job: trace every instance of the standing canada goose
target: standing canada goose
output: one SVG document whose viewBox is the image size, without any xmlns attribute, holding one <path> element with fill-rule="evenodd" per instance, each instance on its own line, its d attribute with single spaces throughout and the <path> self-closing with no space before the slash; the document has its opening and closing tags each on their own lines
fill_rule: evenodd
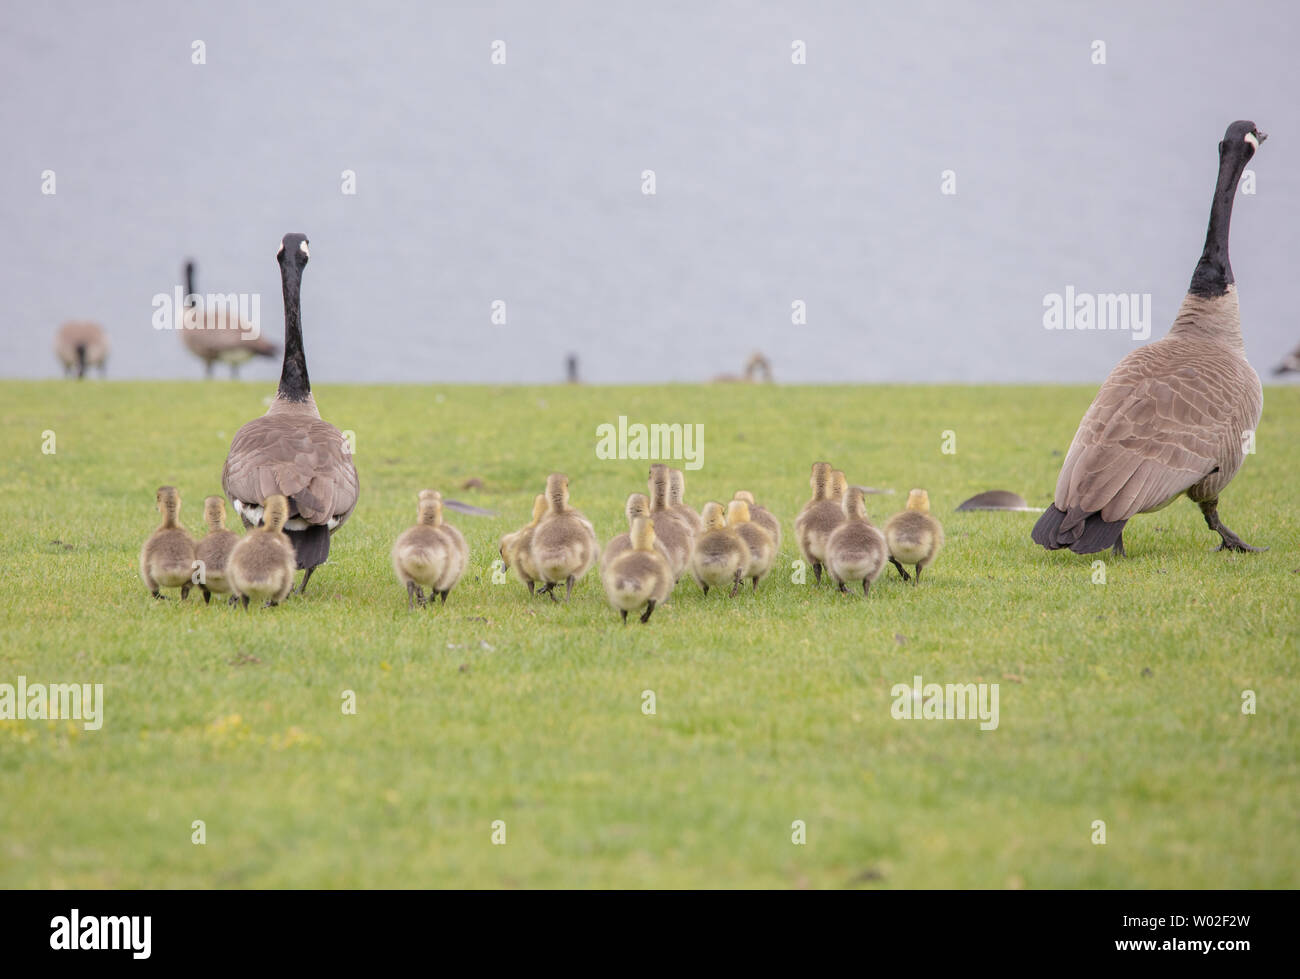
<svg viewBox="0 0 1300 979">
<path fill-rule="evenodd" d="M 568 477 L 560 473 L 552 473 L 546 482 L 547 510 L 533 533 L 531 544 L 532 561 L 543 584 L 542 593 L 549 594 L 554 601 L 559 601 L 554 592 L 555 586 L 562 582 L 566 584 L 566 602 L 570 597 L 574 583 L 588 571 L 596 560 L 598 545 L 592 525 L 581 513 L 569 505 Z"/>
<path fill-rule="evenodd" d="M 399 582 L 405 586 L 408 596 L 408 609 L 413 610 L 416 599 L 423 606 L 427 605 L 424 589 L 429 588 L 430 596 L 441 593 L 445 604 L 445 595 L 440 587 L 461 564 L 453 538 L 443 532 L 441 498 L 424 491 L 419 495 L 416 524 L 398 536 L 391 553 L 392 563 Z"/>
<path fill-rule="evenodd" d="M 888 553 L 886 536 L 871 523 L 865 505 L 864 488 L 855 486 L 847 489 L 841 502 L 845 519 L 829 536 L 826 547 L 828 572 L 842 593 L 848 593 L 846 582 L 861 582 L 864 597 L 869 595 L 870 585 L 879 578 L 883 571 Z"/>
<path fill-rule="evenodd" d="M 752 579 L 753 590 L 756 591 L 758 582 L 769 573 L 775 560 L 776 550 L 775 543 L 766 529 L 752 520 L 749 505 L 745 501 L 734 499 L 728 503 L 726 511 L 726 522 L 728 527 L 734 529 L 749 549 L 749 558 L 745 577 Z"/>
<path fill-rule="evenodd" d="M 163 519 L 159 526 L 143 545 L 140 556 L 140 570 L 142 579 L 155 599 L 166 599 L 159 589 L 163 587 L 179 587 L 181 601 L 187 597 L 192 585 L 195 555 L 194 540 L 179 521 L 181 502 L 177 489 L 171 486 L 161 486 L 156 493 L 156 507 Z"/>
<path fill-rule="evenodd" d="M 756 504 L 754 495 L 749 490 L 737 490 L 733 498 L 744 502 L 748 505 L 751 521 L 766 530 L 773 539 L 775 549 L 779 551 L 782 538 L 781 526 L 780 522 L 772 512 L 763 506 Z"/>
<path fill-rule="evenodd" d="M 216 362 L 229 363 L 232 379 L 237 379 L 239 366 L 254 356 L 274 357 L 278 350 L 276 345 L 259 336 L 256 327 L 241 317 L 237 308 L 226 305 L 216 308 L 199 311 L 197 302 L 190 297 L 198 297 L 195 285 L 195 262 L 189 261 L 185 264 L 186 293 L 185 307 L 181 316 L 181 337 L 187 348 L 205 364 L 205 377 L 211 378 Z"/>
<path fill-rule="evenodd" d="M 204 514 L 208 532 L 195 546 L 195 560 L 200 563 L 201 579 L 199 583 L 206 604 L 210 603 L 212 593 L 230 595 L 229 604 L 235 604 L 236 598 L 226 574 L 230 555 L 241 537 L 226 528 L 226 507 L 224 498 L 220 496 L 210 496 L 205 499 Z"/>
<path fill-rule="evenodd" d="M 671 570 L 661 551 L 655 545 L 654 524 L 651 518 L 639 514 L 633 519 L 630 531 L 632 547 L 613 558 L 602 570 L 602 582 L 611 605 L 621 613 L 622 621 L 626 625 L 628 612 L 645 606 L 640 621 L 644 624 L 648 622 L 656 606 L 664 601 L 672 589 L 674 581 Z"/>
<path fill-rule="evenodd" d="M 655 521 L 656 538 L 663 543 L 670 555 L 670 563 L 673 567 L 675 578 L 679 579 L 689 565 L 696 535 L 688 521 L 671 506 L 670 499 L 672 475 L 669 467 L 663 464 L 652 464 L 649 470 L 647 482 L 650 502 L 650 516 Z"/>
<path fill-rule="evenodd" d="M 231 553 L 227 568 L 227 577 L 246 610 L 252 598 L 264 602 L 263 607 L 275 606 L 287 597 L 293 587 L 294 565 L 293 546 L 283 530 L 289 515 L 289 502 L 281 493 L 267 497 L 262 507 L 263 524 L 241 537 Z"/>
<path fill-rule="evenodd" d="M 1207 525 L 1222 538 L 1218 549 L 1257 552 L 1223 524 L 1217 512 L 1218 497 L 1239 469 L 1262 410 L 1262 386 L 1246 359 L 1241 332 L 1238 299 L 1229 259 L 1229 231 L 1233 202 L 1243 169 L 1266 137 L 1250 121 L 1232 122 L 1219 146 L 1220 165 L 1204 249 L 1179 312 L 1166 337 L 1130 352 L 1110 373 L 1080 424 L 1059 475 L 1053 503 L 1033 527 L 1032 540 L 1050 550 L 1066 547 L 1082 555 L 1113 547 L 1117 557 L 1124 554 L 1122 531 L 1133 515 L 1161 509 L 1183 493 L 1199 505 Z"/>
<path fill-rule="evenodd" d="M 890 562 L 896 567 L 905 582 L 911 578 L 902 565 L 909 564 L 915 566 L 914 585 L 919 584 L 922 569 L 932 564 L 944 544 L 944 533 L 941 523 L 931 514 L 928 493 L 922 489 L 913 489 L 909 494 L 905 510 L 891 517 L 885 524 L 884 533 L 888 548 Z"/>
<path fill-rule="evenodd" d="M 83 379 L 89 367 L 99 368 L 101 376 L 106 375 L 106 362 L 109 349 L 107 334 L 99 324 L 88 321 L 72 321 L 63 324 L 56 333 L 54 350 L 64 369 L 65 376 L 74 374 L 79 379 Z"/>
<path fill-rule="evenodd" d="M 684 501 L 685 483 L 685 476 L 682 470 L 670 467 L 669 474 L 669 489 L 668 504 L 670 509 L 682 518 L 690 528 L 693 535 L 697 535 L 703 530 L 703 521 L 699 514 Z"/>
<path fill-rule="evenodd" d="M 693 575 L 707 597 L 710 588 L 731 585 L 730 597 L 734 597 L 749 567 L 750 555 L 748 546 L 734 529 L 727 526 L 725 513 L 721 504 L 712 501 L 705 504 L 702 515 L 705 529 L 695 542 L 691 565 Z"/>
<path fill-rule="evenodd" d="M 234 436 L 223 473 L 223 487 L 246 526 L 255 527 L 263 516 L 257 501 L 278 493 L 287 496 L 291 513 L 284 527 L 293 546 L 297 568 L 306 569 L 299 590 L 303 594 L 314 569 L 328 559 L 331 535 L 348 519 L 358 500 L 359 486 L 353 458 L 341 431 L 322 420 L 311 392 L 301 331 L 299 297 L 302 272 L 309 258 L 307 237 L 292 233 L 285 236 L 278 253 L 285 309 L 285 348 L 279 389 L 266 414 L 245 424 Z"/>
<path fill-rule="evenodd" d="M 468 560 L 468 546 L 462 533 L 455 527 L 443 521 L 443 498 L 439 491 L 426 489 L 419 492 L 420 505 L 428 508 L 434 521 L 433 526 L 446 542 L 449 554 L 449 560 L 442 574 L 434 583 L 433 590 L 445 605 L 449 593 L 462 576 L 466 568 Z"/>
<path fill-rule="evenodd" d="M 520 581 L 527 586 L 530 596 L 534 595 L 535 583 L 538 576 L 531 555 L 531 543 L 533 532 L 547 509 L 547 500 L 545 494 L 537 494 L 534 501 L 531 521 L 519 530 L 503 535 L 499 544 L 499 552 L 505 570 L 513 570 Z"/>
<path fill-rule="evenodd" d="M 615 536 L 607 544 L 600 558 L 600 566 L 603 570 L 618 556 L 634 549 L 632 526 L 639 517 L 650 517 L 650 501 L 644 494 L 634 493 L 629 495 L 624 508 L 630 531 Z M 655 538 L 654 547 L 666 560 L 671 570 L 675 562 L 663 542 Z"/>
<path fill-rule="evenodd" d="M 1300 345 L 1293 350 L 1274 368 L 1273 375 L 1282 375 L 1288 373 L 1300 373 Z"/>
<path fill-rule="evenodd" d="M 822 569 L 825 563 L 825 547 L 830 535 L 845 519 L 842 504 L 844 477 L 842 472 L 832 469 L 829 463 L 819 462 L 813 464 L 810 482 L 812 497 L 804 506 L 795 520 L 795 528 L 800 550 L 805 560 L 812 565 L 816 583 L 820 584 Z"/>
</svg>

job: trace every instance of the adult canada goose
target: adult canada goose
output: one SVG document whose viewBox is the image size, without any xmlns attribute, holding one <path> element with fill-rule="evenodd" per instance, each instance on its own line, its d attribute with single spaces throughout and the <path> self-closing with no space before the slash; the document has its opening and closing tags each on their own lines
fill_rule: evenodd
<svg viewBox="0 0 1300 979">
<path fill-rule="evenodd" d="M 223 487 L 246 526 L 255 527 L 263 517 L 259 501 L 278 493 L 286 496 L 291 510 L 284 528 L 293 546 L 297 568 L 306 569 L 299 590 L 303 594 L 314 569 L 328 559 L 331 535 L 348 519 L 358 500 L 359 486 L 353 458 L 341 431 L 322 420 L 311 392 L 301 330 L 299 296 L 302 271 L 309 259 L 307 237 L 292 233 L 285 236 L 279 251 L 285 315 L 285 348 L 279 389 L 266 414 L 245 424 L 234 436 L 223 472 Z"/>
<path fill-rule="evenodd" d="M 159 592 L 161 587 L 179 587 L 182 601 L 186 598 L 192 586 L 195 552 L 193 539 L 179 521 L 181 501 L 177 490 L 171 486 L 161 486 L 156 492 L 156 508 L 162 516 L 162 522 L 143 545 L 140 557 L 141 578 L 155 599 L 167 598 Z"/>
<path fill-rule="evenodd" d="M 673 575 L 661 551 L 655 545 L 653 519 L 639 514 L 632 521 L 630 532 L 632 548 L 616 556 L 602 568 L 602 582 L 611 605 L 622 614 L 622 622 L 626 625 L 628 612 L 644 606 L 640 620 L 643 624 L 647 623 L 656 607 L 666 599 L 674 584 Z"/>
<path fill-rule="evenodd" d="M 553 473 L 548 477 L 546 490 L 547 510 L 534 531 L 531 543 L 531 558 L 543 584 L 542 592 L 550 595 L 554 601 L 559 601 L 554 592 L 555 586 L 562 582 L 566 584 L 566 602 L 571 595 L 573 586 L 595 563 L 598 548 L 593 526 L 583 515 L 569 504 L 568 477 L 560 473 Z"/>
<path fill-rule="evenodd" d="M 703 528 L 703 521 L 699 514 L 684 501 L 685 483 L 685 476 L 682 470 L 670 467 L 669 474 L 669 487 L 668 504 L 670 509 L 684 520 L 689 526 L 693 535 L 698 535 Z"/>
<path fill-rule="evenodd" d="M 283 531 L 289 512 L 289 503 L 281 493 L 267 497 L 263 505 L 263 524 L 241 537 L 232 552 L 227 567 L 227 577 L 246 610 L 251 598 L 265 602 L 263 607 L 275 606 L 286 598 L 293 586 L 294 562 L 293 546 Z"/>
<path fill-rule="evenodd" d="M 1294 350 L 1285 357 L 1274 369 L 1274 375 L 1280 375 L 1293 372 L 1300 373 L 1300 346 L 1297 346 Z"/>
<path fill-rule="evenodd" d="M 777 552 L 780 548 L 782 535 L 780 520 L 766 507 L 757 504 L 751 491 L 739 490 L 734 493 L 733 499 L 743 501 L 748 505 L 751 521 L 766 530 L 772 538 Z"/>
<path fill-rule="evenodd" d="M 731 585 L 730 597 L 734 597 L 749 567 L 750 557 L 749 548 L 733 527 L 728 527 L 724 510 L 720 503 L 710 501 L 705 504 L 702 515 L 706 529 L 695 541 L 691 563 L 692 572 L 706 597 L 710 588 Z"/>
<path fill-rule="evenodd" d="M 189 297 L 198 297 L 195 285 L 195 263 L 191 260 L 185 264 L 186 294 L 185 307 L 181 316 L 181 337 L 187 348 L 205 363 L 205 376 L 212 378 L 215 364 L 219 362 L 229 364 L 232 378 L 237 378 L 240 365 L 255 356 L 274 357 L 278 350 L 277 346 L 260 336 L 256 327 L 241 317 L 237 308 L 226 305 L 213 309 L 204 309 L 201 314 L 197 303 Z"/>
<path fill-rule="evenodd" d="M 236 598 L 226 573 L 229 557 L 241 537 L 226 527 L 226 507 L 224 498 L 220 496 L 210 496 L 205 499 L 204 514 L 208 532 L 195 546 L 195 561 L 199 563 L 200 579 L 199 586 L 203 594 L 205 604 L 210 603 L 212 593 L 229 596 L 229 604 L 235 604 Z"/>
<path fill-rule="evenodd" d="M 443 509 L 444 501 L 439 491 L 426 489 L 419 493 L 419 503 L 429 509 L 435 522 L 434 527 L 447 543 L 450 557 L 442 575 L 434 582 L 433 590 L 445 605 L 449 592 L 462 577 L 468 562 L 468 545 L 462 533 L 455 527 L 443 521 Z"/>
<path fill-rule="evenodd" d="M 1186 297 L 1166 337 L 1128 353 L 1110 373 L 1081 422 L 1057 480 L 1054 503 L 1035 524 L 1031 539 L 1050 550 L 1066 547 L 1077 553 L 1094 553 L 1113 546 L 1116 556 L 1124 553 L 1122 534 L 1127 521 L 1137 514 L 1161 509 L 1183 493 L 1198 504 L 1209 528 L 1221 536 L 1220 550 L 1256 551 L 1223 524 L 1217 512 L 1218 498 L 1240 467 L 1263 408 L 1260 380 L 1246 359 L 1241 332 L 1238 299 L 1229 259 L 1229 228 L 1234 198 L 1242 171 L 1265 137 L 1251 121 L 1232 122 L 1219 145 L 1220 164 L 1203 253 L 1195 268 Z"/>
<path fill-rule="evenodd" d="M 885 524 L 884 533 L 889 552 L 889 559 L 905 582 L 910 577 L 903 565 L 907 564 L 914 565 L 916 574 L 912 584 L 918 584 L 923 569 L 933 563 L 944 543 L 944 533 L 941 523 L 931 514 L 928 493 L 922 489 L 913 489 L 909 494 L 905 510 L 891 517 Z"/>
<path fill-rule="evenodd" d="M 844 477 L 842 472 L 832 469 L 829 463 L 819 462 L 813 464 L 810 480 L 813 495 L 796 517 L 795 528 L 800 550 L 804 558 L 813 568 L 816 583 L 820 583 L 822 571 L 825 561 L 825 547 L 830 535 L 845 519 L 842 504 Z"/>
<path fill-rule="evenodd" d="M 72 321 L 63 324 L 55 334 L 55 353 L 63 366 L 65 375 L 74 375 L 79 379 L 83 378 L 90 367 L 98 368 L 102 376 L 106 374 L 106 363 L 109 347 L 107 335 L 99 324 L 88 321 Z"/>
<path fill-rule="evenodd" d="M 391 553 L 392 563 L 399 582 L 405 586 L 408 596 L 408 609 L 413 610 L 415 601 L 424 606 L 433 602 L 426 602 L 424 588 L 430 589 L 430 599 L 435 594 L 441 595 L 445 605 L 445 592 L 441 586 L 446 583 L 449 589 L 459 577 L 464 565 L 454 538 L 446 533 L 442 518 L 441 497 L 430 491 L 424 491 L 419 495 L 417 512 L 418 522 L 398 536 Z"/>
<path fill-rule="evenodd" d="M 726 511 L 726 522 L 728 527 L 734 529 L 749 549 L 749 557 L 745 577 L 751 579 L 755 591 L 760 580 L 768 574 L 774 564 L 776 551 L 775 543 L 766 529 L 751 519 L 751 513 L 748 502 L 734 499 L 728 503 Z"/>
<path fill-rule="evenodd" d="M 545 494 L 537 494 L 534 501 L 531 521 L 519 530 L 502 536 L 499 545 L 499 552 L 505 570 L 513 570 L 519 579 L 528 589 L 530 596 L 534 594 L 535 584 L 538 576 L 531 557 L 531 546 L 532 534 L 547 509 L 547 500 Z"/>
<path fill-rule="evenodd" d="M 870 522 L 865 505 L 863 487 L 849 487 L 841 500 L 845 519 L 829 536 L 826 547 L 827 571 L 842 593 L 848 593 L 847 582 L 861 582 L 864 597 L 869 595 L 870 585 L 883 573 L 887 552 L 886 536 Z"/>
</svg>

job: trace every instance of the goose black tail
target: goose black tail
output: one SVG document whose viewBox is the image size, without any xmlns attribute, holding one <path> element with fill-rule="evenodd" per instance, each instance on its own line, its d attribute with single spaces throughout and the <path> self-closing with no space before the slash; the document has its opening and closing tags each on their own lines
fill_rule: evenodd
<svg viewBox="0 0 1300 979">
<path fill-rule="evenodd" d="M 1053 504 L 1043 514 L 1033 528 L 1032 537 L 1034 542 L 1050 550 L 1067 547 L 1075 553 L 1084 554 L 1095 553 L 1113 547 L 1120 537 L 1127 520 L 1109 522 L 1102 519 L 1099 512 L 1088 514 L 1073 507 L 1069 512 L 1061 510 Z"/>
<path fill-rule="evenodd" d="M 330 542 L 330 533 L 328 527 L 321 525 L 313 525 L 303 530 L 285 530 L 294 548 L 297 569 L 309 569 L 325 563 L 328 557 Z"/>
</svg>

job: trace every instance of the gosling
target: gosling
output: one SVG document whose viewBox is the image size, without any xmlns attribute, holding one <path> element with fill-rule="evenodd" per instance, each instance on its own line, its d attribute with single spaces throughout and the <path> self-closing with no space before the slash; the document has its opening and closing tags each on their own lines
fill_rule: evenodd
<svg viewBox="0 0 1300 979">
<path fill-rule="evenodd" d="M 288 516 L 288 502 L 285 496 L 277 494 L 266 499 L 263 504 L 262 525 L 251 530 L 241 538 L 232 551 L 227 567 L 227 577 L 246 611 L 252 598 L 264 602 L 263 607 L 274 607 L 286 598 L 292 588 L 296 563 L 293 547 L 283 528 Z"/>
<path fill-rule="evenodd" d="M 419 493 L 419 504 L 429 508 L 433 515 L 433 526 L 445 541 L 449 554 L 449 559 L 441 576 L 433 583 L 433 592 L 439 596 L 442 604 L 445 605 L 449 592 L 458 582 L 463 575 L 468 563 L 468 546 L 462 533 L 455 527 L 442 521 L 442 496 L 439 491 L 425 489 Z M 432 603 L 432 592 L 429 597 Z"/>
<path fill-rule="evenodd" d="M 725 513 L 720 503 L 707 502 L 702 513 L 705 529 L 695 543 L 692 558 L 692 572 L 706 597 L 710 587 L 723 587 L 731 583 L 730 597 L 734 597 L 749 567 L 749 548 L 735 530 L 727 527 Z"/>
<path fill-rule="evenodd" d="M 516 576 L 528 589 L 530 596 L 534 595 L 536 582 L 538 575 L 531 557 L 531 540 L 536 527 L 547 509 L 547 503 L 545 494 L 537 494 L 534 501 L 531 521 L 518 531 L 503 535 L 499 544 L 499 552 L 505 570 L 513 570 Z"/>
<path fill-rule="evenodd" d="M 569 504 L 568 476 L 554 472 L 547 479 L 547 510 L 533 533 L 530 550 L 538 579 L 543 582 L 542 592 L 558 602 L 554 589 L 562 581 L 566 586 L 565 602 L 569 600 L 574 585 L 594 564 L 599 549 L 592 524 Z"/>
<path fill-rule="evenodd" d="M 813 464 L 810 483 L 813 493 L 796 518 L 795 527 L 800 550 L 806 562 L 812 566 L 816 583 L 820 583 L 822 571 L 825 561 L 825 548 L 830 535 L 845 519 L 841 499 L 835 495 L 835 486 L 842 486 L 843 474 L 837 470 L 833 471 L 829 463 L 819 462 Z"/>
<path fill-rule="evenodd" d="M 650 468 L 647 482 L 650 501 L 650 516 L 655 522 L 657 539 L 661 541 L 670 555 L 670 563 L 673 567 L 675 580 L 679 580 L 690 565 L 695 541 L 697 536 L 687 518 L 672 508 L 670 498 L 672 477 L 669 467 L 663 464 L 653 464 Z"/>
<path fill-rule="evenodd" d="M 195 546 L 195 559 L 198 563 L 199 581 L 205 604 L 210 604 L 212 594 L 229 595 L 228 604 L 234 605 L 237 600 L 226 573 L 230 555 L 241 536 L 226 528 L 226 500 L 220 496 L 208 496 L 204 504 L 204 518 L 209 531 Z"/>
<path fill-rule="evenodd" d="M 831 534 L 828 540 L 826 550 L 828 572 L 842 593 L 848 593 L 846 582 L 861 582 L 864 597 L 868 596 L 870 587 L 882 574 L 888 553 L 885 535 L 870 522 L 865 505 L 863 488 L 857 486 L 848 489 L 842 500 L 842 508 L 845 519 Z"/>
<path fill-rule="evenodd" d="M 928 493 L 923 489 L 913 489 L 909 494 L 906 509 L 890 518 L 886 523 L 884 530 L 889 552 L 889 560 L 898 570 L 904 581 L 912 580 L 914 585 L 918 585 L 922 570 L 932 564 L 944 544 L 944 533 L 941 523 L 931 514 Z M 915 565 L 915 576 L 913 580 L 904 568 L 905 564 Z"/>
<path fill-rule="evenodd" d="M 155 599 L 165 599 L 159 588 L 179 587 L 181 601 L 186 598 L 193 584 L 192 575 L 194 571 L 195 547 L 193 539 L 179 521 L 181 502 L 178 491 L 173 486 L 161 486 L 156 493 L 156 508 L 162 516 L 162 522 L 144 544 L 140 556 L 140 572 L 145 585 Z"/>
<path fill-rule="evenodd" d="M 739 490 L 734 495 L 734 499 L 742 501 L 748 504 L 751 521 L 766 530 L 772 537 L 776 551 L 780 550 L 782 535 L 780 520 L 769 510 L 763 506 L 756 504 L 755 498 L 751 491 Z"/>
<path fill-rule="evenodd" d="M 640 621 L 644 624 L 648 622 L 656 606 L 665 602 L 675 582 L 668 562 L 656 545 L 653 519 L 645 516 L 637 516 L 632 521 L 630 532 L 632 548 L 617 555 L 603 567 L 601 579 L 610 603 L 620 613 L 626 626 L 628 613 L 644 606 Z"/>
<path fill-rule="evenodd" d="M 669 493 L 668 498 L 669 508 L 686 522 L 690 528 L 693 535 L 697 535 L 703 530 L 703 520 L 694 509 L 684 502 L 685 482 L 685 476 L 683 471 L 672 467 L 669 471 Z"/>
<path fill-rule="evenodd" d="M 748 547 L 749 559 L 745 577 L 751 578 L 754 592 L 760 580 L 769 573 L 775 561 L 776 549 L 774 541 L 766 529 L 752 520 L 749 505 L 745 501 L 734 499 L 727 504 L 726 519 L 727 526 L 735 530 Z"/>
<path fill-rule="evenodd" d="M 405 587 L 408 597 L 408 610 L 413 610 L 417 600 L 423 608 L 427 603 L 424 588 L 433 593 L 452 562 L 449 541 L 438 529 L 441 521 L 441 505 L 439 501 L 420 495 L 417 508 L 417 523 L 400 534 L 396 540 L 391 552 L 392 565 L 399 582 Z"/>
<path fill-rule="evenodd" d="M 649 500 L 644 494 L 634 493 L 628 497 L 625 507 L 625 513 L 630 531 L 615 536 L 607 544 L 600 558 L 600 566 L 603 570 L 617 557 L 632 550 L 634 546 L 632 539 L 631 528 L 638 517 L 649 517 Z M 668 561 L 670 569 L 674 566 L 663 543 L 656 538 L 655 549 Z"/>
</svg>

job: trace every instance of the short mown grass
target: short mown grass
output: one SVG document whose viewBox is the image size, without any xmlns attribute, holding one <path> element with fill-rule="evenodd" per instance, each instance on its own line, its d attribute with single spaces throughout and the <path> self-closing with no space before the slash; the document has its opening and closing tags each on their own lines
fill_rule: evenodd
<svg viewBox="0 0 1300 979">
<path fill-rule="evenodd" d="M 184 520 L 196 530 L 236 427 L 264 410 L 269 384 L 0 382 L 0 682 L 103 682 L 106 723 L 96 732 L 72 722 L 0 720 L 0 887 L 1293 887 L 1300 883 L 1300 686 L 1297 682 L 1300 390 L 1268 388 L 1257 450 L 1222 499 L 1224 522 L 1266 554 L 1226 554 L 1186 500 L 1132 522 L 1126 560 L 1105 559 L 1105 584 L 1095 584 L 1092 558 L 1042 551 L 1028 540 L 1034 513 L 953 513 L 961 499 L 988 488 L 1014 489 L 1043 506 L 1091 389 L 1075 387 L 318 387 L 323 416 L 355 434 L 362 499 L 305 596 L 264 612 L 150 599 L 136 573 L 139 546 L 155 524 L 154 488 L 168 482 L 181 488 Z M 564 606 L 491 579 L 498 535 L 523 523 L 548 471 L 568 472 L 573 498 L 605 539 L 620 529 L 624 497 L 643 487 L 647 463 L 596 458 L 596 425 L 633 421 L 704 423 L 704 468 L 687 476 L 694 505 L 748 487 L 784 521 L 781 571 L 735 601 L 684 582 L 648 626 L 621 626 L 592 573 Z M 867 600 L 792 581 L 793 523 L 814 459 L 830 459 L 855 482 L 897 492 L 867 499 L 878 522 L 902 506 L 908 488 L 925 486 L 947 531 L 947 549 L 915 590 L 890 571 Z M 409 614 L 388 553 L 425 486 L 499 512 L 495 519 L 449 515 L 471 542 L 471 568 L 444 608 Z M 1000 725 L 892 719 L 890 688 L 919 674 L 928 682 L 999 683 Z M 340 711 L 345 690 L 356 692 L 356 716 Z M 495 820 L 504 820 L 507 845 L 492 845 Z M 806 846 L 791 843 L 795 820 L 806 824 Z M 204 821 L 206 844 L 191 843 L 194 820 Z M 1094 820 L 1105 821 L 1106 845 L 1094 845 Z M 1241 711 L 1246 690 L 1257 695 L 1257 714 Z M 946 430 L 955 433 L 956 454 L 940 452 Z"/>
</svg>

